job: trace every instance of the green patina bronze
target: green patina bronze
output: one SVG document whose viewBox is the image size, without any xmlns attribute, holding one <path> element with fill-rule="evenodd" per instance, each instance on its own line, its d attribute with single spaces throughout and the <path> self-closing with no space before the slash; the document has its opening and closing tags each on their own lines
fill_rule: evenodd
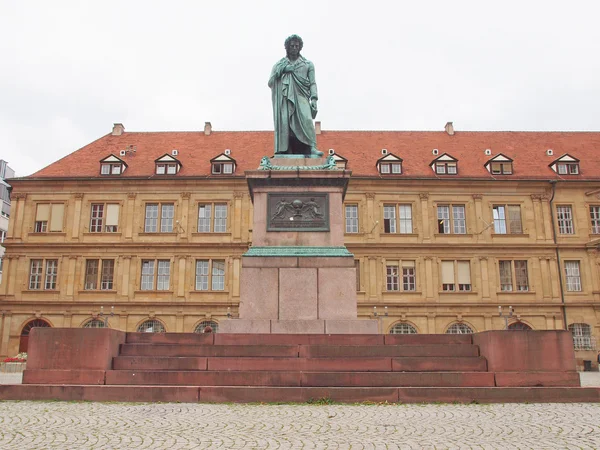
<svg viewBox="0 0 600 450">
<path fill-rule="evenodd" d="M 281 246 L 279 247 L 252 247 L 242 256 L 257 257 L 353 257 L 354 255 L 345 247 L 314 247 L 292 246 Z"/>
<path fill-rule="evenodd" d="M 265 156 L 261 160 L 259 170 L 274 170 L 287 171 L 310 170 L 337 170 L 336 162 L 334 156 L 328 156 L 325 164 L 321 165 L 309 166 L 283 166 L 273 165 L 271 159 Z"/>
<path fill-rule="evenodd" d="M 284 155 L 298 155 L 302 157 L 320 157 L 324 154 L 316 149 L 316 135 L 313 120 L 317 114 L 317 102 L 318 98 L 314 65 L 300 54 L 303 46 L 303 40 L 298 35 L 291 35 L 284 41 L 287 55 L 275 64 L 271 72 L 268 84 L 272 91 L 272 99 L 275 135 L 275 156 Z"/>
</svg>

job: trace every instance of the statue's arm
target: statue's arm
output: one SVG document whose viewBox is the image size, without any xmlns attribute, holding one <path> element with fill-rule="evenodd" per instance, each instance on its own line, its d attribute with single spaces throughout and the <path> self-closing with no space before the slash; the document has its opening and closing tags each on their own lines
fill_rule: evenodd
<svg viewBox="0 0 600 450">
<path fill-rule="evenodd" d="M 284 60 L 280 60 L 273 66 L 270 77 L 268 83 L 269 88 L 273 88 L 275 81 L 279 79 L 282 75 L 287 64 L 287 61 Z"/>
<path fill-rule="evenodd" d="M 314 66 L 311 61 L 309 64 L 308 73 L 308 77 L 310 84 L 310 93 L 311 99 L 318 100 L 318 94 L 316 82 L 315 77 L 315 71 Z"/>
</svg>

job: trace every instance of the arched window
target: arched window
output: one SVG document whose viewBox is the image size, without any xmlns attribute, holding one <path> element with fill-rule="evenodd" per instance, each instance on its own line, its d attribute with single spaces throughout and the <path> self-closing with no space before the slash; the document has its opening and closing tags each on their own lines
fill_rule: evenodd
<svg viewBox="0 0 600 450">
<path fill-rule="evenodd" d="M 21 332 L 19 347 L 19 353 L 26 353 L 28 346 L 28 340 L 31 329 L 37 327 L 52 327 L 49 323 L 44 320 L 40 319 L 35 319 L 28 322 L 23 328 Z"/>
<path fill-rule="evenodd" d="M 212 333 L 217 333 L 218 331 L 218 323 L 214 321 L 210 321 L 206 320 L 199 323 L 195 328 L 194 333 L 203 333 L 205 328 L 208 326 L 212 328 Z"/>
<path fill-rule="evenodd" d="M 574 346 L 575 350 L 592 350 L 594 347 L 594 343 L 593 338 L 591 332 L 591 328 L 589 324 L 583 323 L 576 323 L 568 325 L 568 328 L 571 332 L 573 336 Z"/>
<path fill-rule="evenodd" d="M 392 334 L 417 334 L 417 331 L 415 327 L 408 323 L 404 323 L 400 322 L 401 323 L 397 323 L 390 329 L 389 333 Z"/>
<path fill-rule="evenodd" d="M 451 325 L 450 325 L 446 331 L 446 334 L 471 334 L 474 332 L 472 328 L 466 324 L 464 323 L 458 322 Z"/>
<path fill-rule="evenodd" d="M 512 323 L 508 325 L 508 330 L 521 331 L 528 331 L 533 329 L 528 325 L 522 322 L 518 321 Z"/>
<path fill-rule="evenodd" d="M 151 320 L 147 320 L 140 324 L 137 329 L 137 332 L 158 333 L 162 333 L 166 332 L 164 325 L 158 320 L 153 319 Z"/>
<path fill-rule="evenodd" d="M 104 321 L 99 319 L 91 319 L 84 323 L 83 328 L 105 328 L 105 326 L 106 326 Z"/>
</svg>

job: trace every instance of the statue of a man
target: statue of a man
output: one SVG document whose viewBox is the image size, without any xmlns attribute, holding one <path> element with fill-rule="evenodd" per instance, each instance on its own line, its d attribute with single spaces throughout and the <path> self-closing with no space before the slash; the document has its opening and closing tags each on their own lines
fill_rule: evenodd
<svg viewBox="0 0 600 450">
<path fill-rule="evenodd" d="M 272 98 L 275 134 L 275 156 L 297 154 L 306 157 L 320 157 L 324 154 L 316 149 L 316 136 L 313 121 L 317 113 L 317 103 L 318 99 L 314 65 L 300 54 L 303 46 L 303 40 L 298 35 L 291 35 L 284 41 L 287 55 L 274 65 L 268 84 L 272 91 Z"/>
</svg>

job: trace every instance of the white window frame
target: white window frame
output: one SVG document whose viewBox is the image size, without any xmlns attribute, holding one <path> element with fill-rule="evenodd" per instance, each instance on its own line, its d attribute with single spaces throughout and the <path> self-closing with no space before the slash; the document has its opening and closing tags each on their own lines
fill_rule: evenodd
<svg viewBox="0 0 600 450">
<path fill-rule="evenodd" d="M 174 232 L 175 202 L 150 202 L 145 204 L 144 231 L 146 233 L 170 233 Z"/>
<path fill-rule="evenodd" d="M 395 203 L 397 204 L 387 203 L 383 205 L 384 234 L 413 234 L 412 207 L 412 203 Z"/>
<path fill-rule="evenodd" d="M 170 291 L 170 283 L 171 261 L 168 259 L 143 259 L 141 262 L 140 290 L 147 291 Z"/>
<path fill-rule="evenodd" d="M 351 234 L 355 234 L 359 232 L 359 220 L 358 213 L 359 209 L 358 204 L 353 203 L 353 204 L 344 204 L 345 218 L 345 233 Z"/>
<path fill-rule="evenodd" d="M 438 234 L 466 234 L 466 204 L 437 204 L 437 214 Z"/>
<path fill-rule="evenodd" d="M 195 291 L 225 291 L 226 271 L 226 259 L 212 259 L 206 258 L 204 259 L 197 259 L 195 265 Z"/>
<path fill-rule="evenodd" d="M 504 292 L 529 292 L 529 270 L 527 260 L 499 260 L 499 268 L 500 290 Z M 524 280 L 526 284 L 522 284 Z M 524 276 L 523 273 L 523 268 L 524 270 Z"/>
<path fill-rule="evenodd" d="M 440 276 L 442 292 L 473 292 L 470 260 L 442 260 L 440 266 Z M 451 267 L 452 275 L 448 274 L 448 279 L 445 279 L 444 274 L 444 267 Z M 465 267 L 468 269 L 465 272 Z"/>
<path fill-rule="evenodd" d="M 575 234 L 574 221 L 573 214 L 573 210 L 571 205 L 557 205 L 556 208 L 557 219 L 559 234 L 567 235 L 571 235 Z"/>
<path fill-rule="evenodd" d="M 564 260 L 564 266 L 566 285 L 566 290 L 569 292 L 582 292 L 581 271 L 581 266 L 580 261 L 576 260 Z"/>
<path fill-rule="evenodd" d="M 29 290 L 57 290 L 58 274 L 58 265 L 59 267 L 58 259 L 48 259 L 34 258 L 30 260 L 29 271 Z"/>
<path fill-rule="evenodd" d="M 228 212 L 229 206 L 227 202 L 198 202 L 197 225 L 197 233 L 227 233 Z"/>
<path fill-rule="evenodd" d="M 492 212 L 494 223 L 494 234 L 523 234 L 523 228 L 521 210 L 521 206 L 512 204 L 495 204 L 492 208 Z M 518 210 L 519 220 L 517 221 L 514 213 Z"/>
<path fill-rule="evenodd" d="M 600 205 L 591 205 L 589 206 L 590 210 L 590 214 L 591 232 L 593 234 L 600 234 Z"/>
</svg>

